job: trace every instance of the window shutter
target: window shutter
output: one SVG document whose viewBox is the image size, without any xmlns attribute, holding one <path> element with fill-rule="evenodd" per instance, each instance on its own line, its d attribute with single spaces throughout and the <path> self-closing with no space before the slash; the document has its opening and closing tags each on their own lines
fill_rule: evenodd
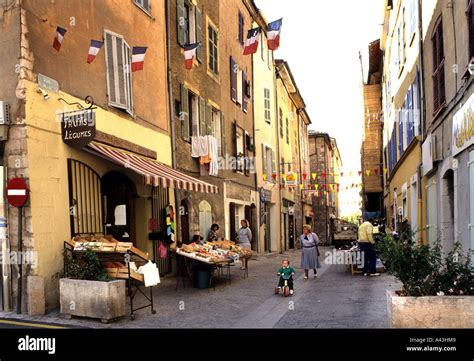
<svg viewBox="0 0 474 361">
<path fill-rule="evenodd" d="M 214 129 L 213 122 L 212 109 L 211 105 L 207 104 L 206 105 L 206 134 L 209 135 L 214 135 L 213 133 Z"/>
<path fill-rule="evenodd" d="M 195 12 L 196 32 L 196 42 L 200 43 L 196 50 L 196 57 L 199 62 L 202 63 L 203 50 L 203 46 L 202 39 L 203 41 L 202 26 L 202 12 L 200 8 L 196 7 L 195 8 Z"/>
<path fill-rule="evenodd" d="M 272 166 L 272 171 L 271 169 L 272 174 L 277 172 L 276 161 L 276 155 L 274 150 L 272 150 L 271 152 L 272 160 L 271 158 Z M 273 179 L 272 177 L 271 179 Z"/>
<path fill-rule="evenodd" d="M 189 141 L 190 136 L 189 121 L 189 97 L 187 88 L 182 83 L 181 85 L 181 111 L 179 115 L 179 119 L 181 120 L 182 133 L 182 137 L 187 141 Z"/>
<path fill-rule="evenodd" d="M 177 16 L 176 20 L 177 24 L 177 36 L 178 44 L 182 46 L 186 45 L 186 31 L 187 31 L 186 27 L 187 25 L 185 20 L 186 18 L 186 13 L 185 15 L 186 9 L 184 4 L 184 0 L 177 0 L 176 7 L 177 5 Z"/>
<path fill-rule="evenodd" d="M 263 144 L 261 144 L 262 152 L 262 172 L 263 174 L 267 174 L 267 180 L 268 178 L 267 161 L 266 146 Z"/>
<path fill-rule="evenodd" d="M 248 159 L 249 155 L 250 139 L 250 135 L 246 130 L 244 133 L 244 156 L 245 158 L 243 163 L 244 173 L 246 175 L 248 175 L 250 170 L 249 168 Z"/>
<path fill-rule="evenodd" d="M 231 55 L 230 60 L 230 78 L 231 96 L 231 100 L 234 102 L 238 101 L 237 100 L 237 73 L 236 64 L 234 59 Z"/>
<path fill-rule="evenodd" d="M 131 77 L 130 54 L 130 49 L 121 36 L 110 33 L 106 31 L 104 36 L 105 40 L 107 75 L 107 81 L 108 101 L 109 105 L 132 112 L 132 98 Z"/>
<path fill-rule="evenodd" d="M 248 98 L 247 96 L 248 92 L 247 88 L 248 86 L 247 77 L 248 77 L 246 72 L 242 72 L 242 85 L 243 83 L 242 90 L 243 108 L 243 110 L 246 114 L 248 111 Z"/>
<path fill-rule="evenodd" d="M 206 102 L 204 98 L 200 97 L 199 98 L 199 135 L 202 136 L 209 134 L 207 132 L 208 126 L 207 128 L 206 108 Z"/>
<path fill-rule="evenodd" d="M 124 69 L 125 85 L 125 89 L 126 95 L 125 95 L 127 106 L 126 110 L 129 114 L 133 115 L 133 111 L 132 80 L 131 53 L 130 46 L 123 40 L 124 48 Z"/>
<path fill-rule="evenodd" d="M 222 156 L 226 157 L 226 144 L 225 125 L 225 117 L 223 112 L 220 113 L 221 129 L 221 144 Z"/>
</svg>

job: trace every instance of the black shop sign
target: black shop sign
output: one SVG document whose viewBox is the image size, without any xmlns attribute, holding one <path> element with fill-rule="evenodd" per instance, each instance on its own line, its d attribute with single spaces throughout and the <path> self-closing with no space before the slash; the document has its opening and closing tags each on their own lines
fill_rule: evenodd
<svg viewBox="0 0 474 361">
<path fill-rule="evenodd" d="M 95 113 L 93 109 L 84 110 L 64 113 L 62 115 L 62 122 L 61 126 L 62 130 L 62 138 L 65 144 L 77 149 L 82 149 L 94 139 L 96 134 Z"/>
</svg>

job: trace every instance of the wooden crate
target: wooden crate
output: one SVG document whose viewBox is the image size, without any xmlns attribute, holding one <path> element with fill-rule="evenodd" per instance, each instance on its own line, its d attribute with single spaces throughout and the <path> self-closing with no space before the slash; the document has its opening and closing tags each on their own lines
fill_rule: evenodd
<svg viewBox="0 0 474 361">
<path fill-rule="evenodd" d="M 128 271 L 128 267 L 121 267 L 119 268 L 106 268 L 107 273 L 111 278 L 120 279 L 127 279 L 129 278 Z M 130 276 L 133 280 L 134 279 L 143 283 L 144 281 L 144 276 L 132 270 L 130 270 Z"/>
</svg>

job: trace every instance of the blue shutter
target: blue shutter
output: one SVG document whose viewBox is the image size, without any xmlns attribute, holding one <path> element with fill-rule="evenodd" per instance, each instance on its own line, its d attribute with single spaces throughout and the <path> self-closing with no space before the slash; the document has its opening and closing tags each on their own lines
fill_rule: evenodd
<svg viewBox="0 0 474 361">
<path fill-rule="evenodd" d="M 404 109 L 403 110 L 403 106 L 398 112 L 397 114 L 398 122 L 398 142 L 399 156 L 401 157 L 403 153 L 403 117 L 402 117 Z M 397 159 L 396 155 L 395 158 L 396 159 Z"/>
<path fill-rule="evenodd" d="M 408 107 L 407 117 L 408 115 L 407 126 L 407 132 L 408 144 L 410 144 L 414 137 L 414 106 L 413 97 L 414 89 L 413 85 L 409 88 L 408 92 L 407 109 Z"/>
</svg>

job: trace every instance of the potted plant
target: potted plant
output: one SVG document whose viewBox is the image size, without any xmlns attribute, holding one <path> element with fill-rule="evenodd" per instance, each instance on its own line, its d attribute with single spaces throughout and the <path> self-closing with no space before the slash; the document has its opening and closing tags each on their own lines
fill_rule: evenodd
<svg viewBox="0 0 474 361">
<path fill-rule="evenodd" d="M 432 245 L 424 244 L 417 244 L 411 241 L 412 237 L 406 237 L 401 240 L 396 240 L 390 236 L 386 236 L 377 246 L 380 257 L 384 262 L 388 272 L 393 275 L 403 284 L 400 291 L 387 291 L 387 302 L 390 326 L 396 328 L 474 328 L 474 275 L 468 254 L 463 254 L 461 245 L 456 242 L 452 251 L 443 257 L 440 241 Z"/>
<path fill-rule="evenodd" d="M 124 280 L 114 280 L 109 278 L 106 271 L 98 257 L 96 252 L 89 250 L 78 252 L 72 252 L 68 251 L 64 252 L 64 271 L 63 278 L 60 279 L 60 311 L 68 318 L 75 316 L 87 317 L 101 319 L 102 322 L 106 323 L 114 319 L 125 316 L 126 298 L 125 293 L 126 289 Z"/>
</svg>

